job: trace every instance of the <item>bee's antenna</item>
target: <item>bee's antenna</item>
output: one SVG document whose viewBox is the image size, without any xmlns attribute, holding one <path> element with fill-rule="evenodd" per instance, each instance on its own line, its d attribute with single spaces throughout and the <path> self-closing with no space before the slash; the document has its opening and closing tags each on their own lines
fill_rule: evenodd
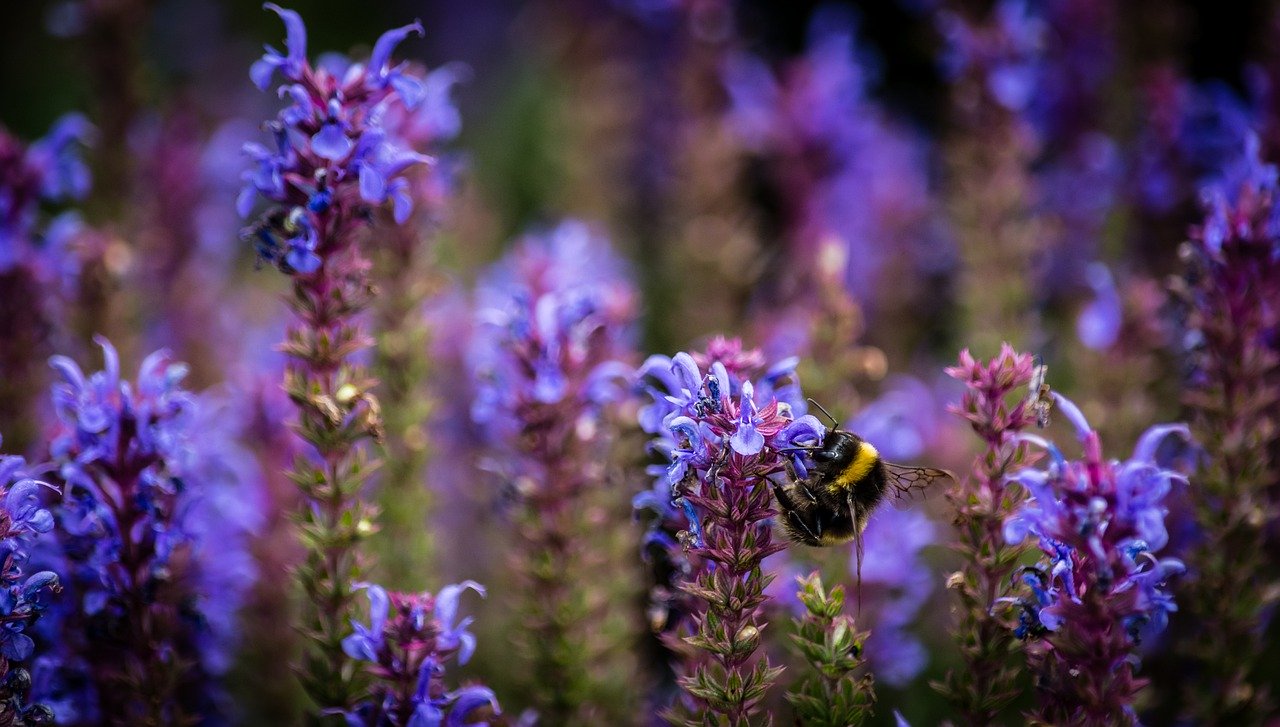
<svg viewBox="0 0 1280 727">
<path fill-rule="evenodd" d="M 807 401 L 819 409 L 832 423 L 834 428 L 839 428 L 839 424 L 831 414 L 820 404 L 812 398 L 808 398 Z"/>
</svg>

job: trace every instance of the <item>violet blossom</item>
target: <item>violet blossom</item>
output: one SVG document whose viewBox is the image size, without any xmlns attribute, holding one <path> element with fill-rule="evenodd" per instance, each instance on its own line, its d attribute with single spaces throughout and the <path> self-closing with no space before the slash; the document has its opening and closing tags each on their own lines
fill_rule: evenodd
<svg viewBox="0 0 1280 727">
<path fill-rule="evenodd" d="M 1272 698 L 1252 671 L 1266 649 L 1259 637 L 1280 595 L 1264 556 L 1277 506 L 1274 489 L 1280 470 L 1280 327 L 1280 207 L 1275 201 L 1280 190 L 1277 167 L 1261 161 L 1258 138 L 1248 136 L 1243 160 L 1227 168 L 1223 182 L 1203 190 L 1204 219 L 1180 250 L 1186 269 L 1174 286 L 1184 318 L 1181 337 L 1186 374 L 1184 403 L 1192 409 L 1192 430 L 1206 454 L 1190 491 L 1203 539 L 1189 556 L 1192 572 L 1187 603 L 1201 647 L 1194 651 L 1209 685 L 1189 697 L 1189 712 L 1202 720 L 1228 719 L 1244 722 L 1258 721 L 1271 712 Z"/>
<path fill-rule="evenodd" d="M 41 503 L 41 489 L 53 489 L 51 485 L 33 478 L 39 473 L 28 468 L 26 461 L 18 455 L 0 455 L 0 498 L 3 504 L 0 514 L 0 652 L 0 725 L 31 725 L 54 724 L 54 710 L 30 700 L 31 674 L 24 662 L 29 662 L 37 645 L 28 632 L 48 607 L 50 596 L 62 590 L 59 576 L 51 570 L 36 570 L 29 566 L 34 541 L 53 530 L 54 517 Z"/>
<path fill-rule="evenodd" d="M 482 685 L 472 684 L 449 691 L 444 683 L 447 662 L 453 658 L 462 666 L 469 661 L 476 647 L 475 636 L 467 630 L 472 618 L 457 619 L 459 598 L 469 588 L 484 597 L 485 589 L 473 581 L 445 586 L 437 594 L 389 592 L 376 584 L 361 584 L 369 599 L 369 623 L 352 622 L 354 632 L 343 640 L 343 648 L 353 660 L 368 663 L 373 682 L 368 697 L 344 714 L 350 727 L 426 727 L 469 724 L 478 716 L 501 716 L 495 693 Z"/>
<path fill-rule="evenodd" d="M 1045 558 L 1020 573 L 1030 594 L 1014 599 L 1021 611 L 1018 636 L 1044 645 L 1028 652 L 1041 696 L 1036 717 L 1048 723 L 1098 724 L 1137 723 L 1132 702 L 1144 683 L 1136 677 L 1135 650 L 1143 638 L 1163 630 L 1176 606 L 1165 582 L 1186 570 L 1180 560 L 1155 556 L 1167 543 L 1164 500 L 1181 474 L 1160 467 L 1155 460 L 1156 448 L 1166 436 L 1190 437 L 1186 425 L 1161 425 L 1150 428 L 1138 442 L 1130 459 L 1122 461 L 1103 459 L 1100 437 L 1070 400 L 1054 393 L 1056 408 L 1075 427 L 1084 451 L 1080 460 L 1068 460 L 1052 443 L 1033 435 L 1022 434 L 1023 441 L 1046 449 L 1050 456 L 1044 468 L 1025 468 L 1008 477 L 1026 488 L 1031 498 L 1004 526 L 1004 537 L 1012 545 L 1035 535 Z"/>
<path fill-rule="evenodd" d="M 52 391 L 59 424 L 49 448 L 65 491 L 57 510 L 60 552 L 55 558 L 65 570 L 70 599 L 55 615 L 60 641 L 45 668 L 53 674 L 40 687 L 66 706 L 57 717 L 64 723 L 162 724 L 197 715 L 213 720 L 220 712 L 217 677 L 228 668 L 236 630 L 235 614 L 255 573 L 246 543 L 257 514 L 243 510 L 258 483 L 256 469 L 231 439 L 207 399 L 182 388 L 186 368 L 161 350 L 145 358 L 135 382 L 122 379 L 115 349 L 101 337 L 105 369 L 86 376 L 72 360 L 56 355 L 50 362 L 63 379 Z"/>
<path fill-rule="evenodd" d="M 608 667 L 622 656 L 615 629 L 585 608 L 611 581 L 599 574 L 619 571 L 621 558 L 594 529 L 613 529 L 599 524 L 587 526 L 588 517 L 602 508 L 608 447 L 615 433 L 606 408 L 626 398 L 632 367 L 632 341 L 636 293 L 621 262 L 598 232 L 582 222 L 565 221 L 542 234 L 528 235 L 481 279 L 476 295 L 475 329 L 468 357 L 475 393 L 470 414 L 484 432 L 497 474 L 511 484 L 519 546 L 519 611 L 529 638 L 523 654 L 536 681 L 534 700 L 542 718 L 553 724 L 615 716 L 619 703 L 604 696 L 611 674 L 626 672 Z"/>
<path fill-rule="evenodd" d="M 270 144 L 246 144 L 245 151 L 252 163 L 236 206 L 242 215 L 250 212 L 259 196 L 272 205 L 247 232 L 260 257 L 293 278 L 291 306 L 296 315 L 283 347 L 290 358 L 285 387 L 299 411 L 298 433 L 314 450 L 311 456 L 300 458 L 293 474 L 305 499 L 299 514 L 308 555 L 297 576 L 308 597 L 302 624 L 311 637 L 300 670 L 304 686 L 319 710 L 347 710 L 355 697 L 348 655 L 341 649 L 353 596 L 349 584 L 360 579 L 359 544 L 374 532 L 374 508 L 360 497 L 371 464 L 365 440 L 382 438 L 381 410 L 372 390 L 376 384 L 358 355 L 371 344 L 359 322 L 359 314 L 369 306 L 373 292 L 366 229 L 374 209 L 389 205 L 396 224 L 405 222 L 415 206 L 406 173 L 432 160 L 401 133 L 410 122 L 398 111 L 396 126 L 386 125 L 393 107 L 431 117 L 426 123 L 438 123 L 442 111 L 424 104 L 448 104 L 447 94 L 429 88 L 420 69 L 391 61 L 392 50 L 410 35 L 424 33 L 420 22 L 387 31 L 376 41 L 367 63 L 349 63 L 344 59 L 312 65 L 307 57 L 305 24 L 297 13 L 267 2 L 264 7 L 280 16 L 286 28 L 285 52 L 272 48 L 249 70 L 252 81 L 264 91 L 278 74 L 283 80 L 278 95 L 289 104 L 268 125 Z"/>
<path fill-rule="evenodd" d="M 640 372 L 654 401 L 640 413 L 642 426 L 656 436 L 653 447 L 670 459 L 652 494 L 636 501 L 659 512 L 650 527 L 661 533 L 682 521 L 683 529 L 666 543 L 680 542 L 695 561 L 677 586 L 695 598 L 684 640 L 701 651 L 702 657 L 688 664 L 678 682 L 686 692 L 683 708 L 719 714 L 734 722 L 757 712 L 762 697 L 779 673 L 764 655 L 757 657 L 767 581 L 760 567 L 765 558 L 786 546 L 773 540 L 773 488 L 793 457 L 803 466 L 803 447 L 819 446 L 826 430 L 814 416 L 805 415 L 794 373 L 795 359 L 778 368 L 766 369 L 759 351 L 743 348 L 740 341 L 717 338 L 703 354 L 650 357 Z"/>
</svg>

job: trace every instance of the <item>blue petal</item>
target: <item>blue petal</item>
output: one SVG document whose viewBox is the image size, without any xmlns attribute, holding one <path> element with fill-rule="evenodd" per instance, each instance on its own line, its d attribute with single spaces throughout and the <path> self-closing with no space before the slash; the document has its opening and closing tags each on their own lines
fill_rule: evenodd
<svg viewBox="0 0 1280 727">
<path fill-rule="evenodd" d="M 360 165 L 359 178 L 359 187 L 362 200 L 372 204 L 382 203 L 386 198 L 387 181 L 382 172 L 369 163 L 364 163 Z"/>
<path fill-rule="evenodd" d="M 300 73 L 301 69 L 306 63 L 306 51 L 307 39 L 305 25 L 300 15 L 295 11 L 284 9 L 273 3 L 265 3 L 263 7 L 276 13 L 284 23 L 286 30 L 286 48 L 288 52 L 288 62 L 295 67 L 286 70 L 286 74 L 293 74 Z"/>
<path fill-rule="evenodd" d="M 482 597 L 486 597 L 486 589 L 480 584 L 474 581 L 468 580 L 458 584 L 446 585 L 437 592 L 434 615 L 447 629 L 452 629 L 457 616 L 457 609 L 461 594 L 468 589 L 474 590 Z"/>
<path fill-rule="evenodd" d="M 284 64 L 286 59 L 268 46 L 266 55 L 251 65 L 249 73 L 252 82 L 261 90 L 265 91 L 269 87 L 273 73 Z"/>
<path fill-rule="evenodd" d="M 730 442 L 733 449 L 741 455 L 753 455 L 758 453 L 763 449 L 765 442 L 765 437 L 757 431 L 754 425 L 747 424 L 739 426 L 731 437 Z"/>
<path fill-rule="evenodd" d="M 3 635 L 3 642 L 0 646 L 0 652 L 5 658 L 15 661 L 23 661 L 30 657 L 34 649 L 34 643 L 32 639 L 23 633 L 8 631 Z"/>
<path fill-rule="evenodd" d="M 1155 463 L 1155 455 L 1160 444 L 1168 435 L 1177 434 L 1190 442 L 1191 437 L 1190 430 L 1186 424 L 1177 423 L 1151 426 L 1141 437 L 1135 447 L 1132 459 L 1143 462 Z"/>
<path fill-rule="evenodd" d="M 385 70 L 390 60 L 391 54 L 395 47 L 411 34 L 424 35 L 424 30 L 420 21 L 415 20 L 414 23 L 387 31 L 381 35 L 376 42 L 369 59 L 368 68 L 378 79 L 386 78 Z"/>
<path fill-rule="evenodd" d="M 1122 320 L 1122 305 L 1111 274 L 1104 264 L 1094 263 L 1088 267 L 1086 274 L 1090 286 L 1094 289 L 1095 299 L 1084 308 L 1077 319 L 1077 334 L 1082 343 L 1095 350 L 1104 350 L 1109 348 L 1115 343 L 1120 331 Z"/>
<path fill-rule="evenodd" d="M 340 123 L 333 121 L 324 124 L 320 130 L 311 139 L 312 150 L 318 155 L 331 161 L 338 161 L 346 157 L 350 152 L 353 146 L 352 140 L 347 136 Z"/>
<path fill-rule="evenodd" d="M 487 706 L 496 714 L 501 714 L 495 694 L 488 688 L 481 686 L 467 686 L 453 692 L 450 696 L 453 700 L 447 722 L 448 727 L 460 727 L 467 724 L 472 712 Z"/>
<path fill-rule="evenodd" d="M 1059 410 L 1064 414 L 1077 430 L 1078 435 L 1082 438 L 1086 436 L 1092 430 L 1090 426 L 1082 413 L 1076 405 L 1064 396 L 1057 392 L 1052 392 L 1056 404 Z"/>
</svg>

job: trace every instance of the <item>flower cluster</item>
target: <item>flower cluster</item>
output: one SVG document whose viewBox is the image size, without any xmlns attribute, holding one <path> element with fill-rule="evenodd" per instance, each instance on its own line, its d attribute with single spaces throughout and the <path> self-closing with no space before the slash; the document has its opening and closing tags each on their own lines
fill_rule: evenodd
<svg viewBox="0 0 1280 727">
<path fill-rule="evenodd" d="M 530 235 L 518 243 L 511 256 L 488 271 L 477 289 L 477 329 L 468 358 L 477 386 L 472 418 L 488 430 L 490 441 L 511 443 L 528 454 L 540 456 L 564 449 L 575 428 L 597 422 L 601 406 L 622 397 L 632 369 L 625 361 L 632 348 L 636 293 L 622 264 L 599 233 L 580 221 L 565 221 L 542 235 Z"/>
<path fill-rule="evenodd" d="M 22 456 L 0 455 L 0 488 L 4 505 L 0 511 L 0 618 L 3 622 L 0 626 L 0 725 L 33 725 L 53 723 L 54 713 L 46 706 L 27 702 L 32 680 L 30 673 L 19 664 L 32 656 L 36 644 L 27 632 L 48 605 L 47 596 L 62 591 L 58 574 L 48 570 L 29 573 L 27 567 L 33 542 L 39 535 L 52 531 L 54 520 L 50 511 L 41 506 L 39 492 L 47 484 L 33 479 Z"/>
<path fill-rule="evenodd" d="M 286 24 L 286 53 L 271 48 L 249 71 L 254 83 L 266 91 L 277 71 L 285 79 L 279 94 L 291 102 L 267 127 L 273 139 L 270 146 L 250 142 L 243 148 L 254 167 L 243 174 L 244 184 L 236 205 L 242 216 L 248 214 L 259 196 L 280 207 L 253 231 L 260 256 L 283 269 L 307 275 L 315 273 L 326 259 L 353 242 L 351 234 L 363 210 L 390 202 L 398 223 L 407 220 L 415 204 L 405 172 L 416 165 L 431 163 L 431 158 L 412 148 L 401 132 L 420 142 L 422 125 L 448 136 L 456 132 L 456 116 L 447 93 L 452 77 L 426 78 L 404 64 L 392 64 L 391 53 L 406 37 L 424 32 L 419 22 L 388 31 L 379 38 L 366 64 L 338 62 L 313 67 L 307 59 L 306 28 L 298 13 L 267 3 L 265 7 L 277 13 Z"/>
<path fill-rule="evenodd" d="M 166 724 L 190 714 L 209 713 L 210 675 L 226 670 L 234 640 L 234 617 L 253 572 L 245 544 L 254 517 L 241 506 L 253 502 L 254 474 L 205 409 L 206 402 L 180 386 L 187 369 L 162 350 L 146 358 L 134 383 L 122 379 L 115 350 L 105 339 L 97 339 L 104 352 L 105 369 L 86 376 L 72 360 L 57 355 L 50 362 L 63 378 L 52 390 L 59 425 L 49 449 L 66 491 L 57 513 L 62 562 L 73 603 L 58 612 L 60 674 L 48 688 L 52 694 L 70 683 L 84 685 L 80 695 L 63 695 L 67 711 L 58 718 L 67 722 L 105 720 L 115 723 Z"/>
<path fill-rule="evenodd" d="M 1024 548 L 1009 545 L 1003 536 L 1004 522 L 1026 497 L 1019 488 L 1007 486 L 1006 476 L 1014 467 L 1031 462 L 1026 447 L 1019 438 L 1024 430 L 1047 418 L 1048 404 L 1039 397 L 1043 369 L 1036 367 L 1032 356 L 1018 353 L 1006 343 L 991 361 L 978 361 L 966 350 L 961 353 L 958 366 L 947 369 L 947 373 L 967 386 L 961 402 L 950 410 L 967 422 L 983 444 L 983 452 L 975 458 L 970 474 L 959 479 L 948 497 L 957 510 L 956 523 L 960 530 L 957 550 L 963 558 L 962 568 L 948 578 L 948 587 L 956 591 L 961 603 L 958 638 L 966 668 L 949 673 L 944 692 L 972 723 L 991 723 L 1017 692 L 1013 683 L 1017 673 L 1009 662 L 1015 642 L 1011 631 L 994 610 L 998 600 L 1009 592 L 1011 579 Z"/>
<path fill-rule="evenodd" d="M 516 531 L 519 537 L 517 579 L 520 584 L 521 615 L 529 636 L 524 652 L 539 683 L 554 686 L 537 690 L 536 703 L 543 718 L 552 723 L 601 721 L 617 701 L 603 695 L 609 684 L 618 685 L 618 671 L 609 668 L 622 657 L 621 642 L 630 638 L 601 603 L 618 581 L 598 574 L 619 572 L 624 551 L 597 533 L 601 520 L 625 518 L 604 487 L 609 445 L 615 433 L 605 414 L 605 405 L 625 399 L 632 366 L 631 340 L 635 293 L 620 262 L 603 237 L 583 223 L 569 221 L 539 235 L 528 236 L 481 280 L 477 293 L 475 330 L 468 357 L 475 390 L 471 414 L 485 434 L 492 452 L 506 454 L 498 474 L 514 485 Z"/>
<path fill-rule="evenodd" d="M 1184 402 L 1193 410 L 1192 427 L 1197 440 L 1212 456 L 1200 471 L 1192 496 L 1205 538 L 1191 558 L 1195 576 L 1187 604 L 1206 634 L 1192 656 L 1203 661 L 1212 686 L 1194 701 L 1191 710 L 1203 720 L 1228 718 L 1243 722 L 1256 721 L 1269 712 L 1270 697 L 1250 674 L 1263 649 L 1257 635 L 1280 597 L 1273 571 L 1262 556 L 1277 509 L 1274 486 L 1280 474 L 1280 313 L 1280 207 L 1276 199 L 1280 189 L 1276 167 L 1259 160 L 1258 139 L 1250 138 L 1247 157 L 1230 169 L 1225 182 L 1203 192 L 1206 217 L 1181 250 L 1187 269 L 1176 287 L 1185 316 L 1183 337 L 1188 377 Z"/>
<path fill-rule="evenodd" d="M 805 447 L 819 446 L 826 430 L 815 417 L 804 414 L 804 401 L 794 374 L 795 358 L 764 371 L 764 357 L 735 340 L 716 339 L 702 355 L 651 356 L 641 370 L 654 401 L 639 414 L 642 426 L 656 437 L 652 446 L 670 460 L 654 494 L 639 500 L 638 505 L 660 508 L 655 527 L 668 526 L 683 514 L 686 528 L 678 536 L 698 564 L 697 572 L 679 586 L 697 600 L 686 642 L 705 653 L 679 681 L 692 700 L 690 707 L 725 715 L 732 724 L 752 714 L 778 672 L 765 657 L 753 658 L 760 641 L 759 610 L 766 600 L 762 560 L 786 547 L 773 541 L 773 477 L 784 476 L 788 461 L 800 475 L 806 471 Z"/>
<path fill-rule="evenodd" d="M 1040 564 L 1023 570 L 1022 579 L 1031 593 L 1017 600 L 1022 614 L 1016 634 L 1043 641 L 1044 648 L 1030 651 L 1041 692 L 1038 716 L 1046 723 L 1110 724 L 1136 721 L 1132 700 L 1144 683 L 1135 678 L 1134 650 L 1144 636 L 1162 631 L 1176 606 L 1165 587 L 1167 579 L 1186 570 L 1179 560 L 1154 556 L 1168 543 L 1163 502 L 1176 481 L 1184 481 L 1181 475 L 1156 465 L 1156 449 L 1163 439 L 1174 434 L 1190 436 L 1186 425 L 1159 425 L 1151 428 L 1138 442 L 1132 457 L 1124 462 L 1103 459 L 1100 437 L 1072 402 L 1055 393 L 1056 408 L 1075 426 L 1084 451 L 1081 460 L 1068 461 L 1053 444 L 1035 435 L 1022 434 L 1022 440 L 1043 447 L 1051 455 L 1045 468 L 1024 468 L 1009 477 L 1027 489 L 1032 498 L 1004 525 L 1005 540 L 1014 545 L 1034 534 L 1044 555 Z"/>
<path fill-rule="evenodd" d="M 449 692 L 443 684 L 446 662 L 455 656 L 459 665 L 467 663 L 476 648 L 475 636 L 466 630 L 472 618 L 457 619 L 458 603 L 465 590 L 471 589 L 484 596 L 484 588 L 471 581 L 445 587 L 437 594 L 388 592 L 379 585 L 364 584 L 369 600 L 369 620 L 367 624 L 353 621 L 354 633 L 344 639 L 343 648 L 352 659 L 371 664 L 369 669 L 374 681 L 369 697 L 346 713 L 347 723 L 353 727 L 429 727 L 446 723 L 451 725 L 471 723 L 474 717 L 501 714 L 495 695 L 486 687 L 472 684 Z"/>
<path fill-rule="evenodd" d="M 80 158 L 78 146 L 90 138 L 92 128 L 84 117 L 78 114 L 69 114 L 56 122 L 46 137 L 26 147 L 0 127 L 0 273 L 6 272 L 16 265 L 37 263 L 38 237 L 35 225 L 39 205 L 43 202 L 58 202 L 82 198 L 88 191 L 90 181 L 87 167 Z"/>
<path fill-rule="evenodd" d="M 456 73 L 429 76 L 406 63 L 392 63 L 391 53 L 406 37 L 424 32 L 418 22 L 383 33 L 364 64 L 334 58 L 313 66 L 307 58 L 306 29 L 299 14 L 269 3 L 264 6 L 279 15 L 286 28 L 286 52 L 270 49 L 250 70 L 251 79 L 264 91 L 278 72 L 285 81 L 278 91 L 289 103 L 267 127 L 274 140 L 270 147 L 249 143 L 244 150 L 253 162 L 238 201 L 240 214 L 248 214 L 259 196 L 273 205 L 249 231 L 261 257 L 293 278 L 291 305 L 297 316 L 283 347 L 291 359 L 284 386 L 301 413 L 296 431 L 316 450 L 311 458 L 300 458 L 293 474 L 305 499 L 299 516 L 307 557 L 297 576 L 308 597 L 303 627 L 311 640 L 301 668 L 307 690 L 319 710 L 347 710 L 355 696 L 343 643 L 353 596 L 349 584 L 360 580 L 359 544 L 374 532 L 374 508 L 359 497 L 372 464 L 363 446 L 368 438 L 381 439 L 383 425 L 374 385 L 358 354 L 370 344 L 357 319 L 372 299 L 371 264 L 361 245 L 374 209 L 389 204 L 396 225 L 409 220 L 417 195 L 406 173 L 431 162 L 418 146 L 455 134 L 459 125 L 448 94 Z"/>
<path fill-rule="evenodd" d="M 724 75 L 732 104 L 728 120 L 748 147 L 768 160 L 784 208 L 782 212 L 797 270 L 813 269 L 808 275 L 820 278 L 826 245 L 838 246 L 844 263 L 836 274 L 847 290 L 859 300 L 874 302 L 879 276 L 895 240 L 921 237 L 930 211 L 927 174 L 923 160 L 923 144 L 866 97 L 867 72 L 859 62 L 852 19 L 830 8 L 815 14 L 811 24 L 808 54 L 777 76 L 762 59 L 746 55 L 730 57 Z M 808 281 L 800 281 L 798 287 L 806 291 Z"/>
</svg>

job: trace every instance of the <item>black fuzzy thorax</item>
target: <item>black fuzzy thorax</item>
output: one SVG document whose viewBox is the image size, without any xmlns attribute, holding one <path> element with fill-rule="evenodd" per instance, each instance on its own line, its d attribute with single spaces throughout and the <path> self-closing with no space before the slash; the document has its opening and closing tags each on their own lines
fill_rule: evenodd
<svg viewBox="0 0 1280 727">
<path fill-rule="evenodd" d="M 887 476 L 884 463 L 878 456 L 864 476 L 846 486 L 838 484 L 845 473 L 853 467 L 865 441 L 854 433 L 834 429 L 826 438 L 822 447 L 813 453 L 814 465 L 806 478 L 793 478 L 791 482 L 774 488 L 783 527 L 789 537 L 797 542 L 816 547 L 841 543 L 854 539 L 865 526 L 868 516 L 884 499 L 887 487 Z"/>
</svg>

